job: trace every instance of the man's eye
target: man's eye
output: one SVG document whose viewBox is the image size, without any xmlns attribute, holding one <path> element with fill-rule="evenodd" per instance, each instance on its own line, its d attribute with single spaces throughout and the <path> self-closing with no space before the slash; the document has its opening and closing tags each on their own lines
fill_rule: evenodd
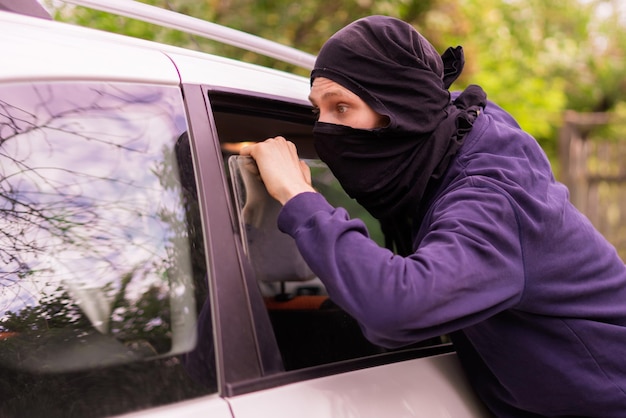
<svg viewBox="0 0 626 418">
<path fill-rule="evenodd" d="M 340 113 L 344 113 L 348 110 L 348 106 L 344 105 L 338 105 L 337 108 L 337 112 Z"/>
</svg>

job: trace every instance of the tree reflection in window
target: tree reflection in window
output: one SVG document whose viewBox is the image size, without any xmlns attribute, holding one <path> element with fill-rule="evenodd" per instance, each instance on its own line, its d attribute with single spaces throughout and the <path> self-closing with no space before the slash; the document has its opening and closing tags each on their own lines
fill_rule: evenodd
<svg viewBox="0 0 626 418">
<path fill-rule="evenodd" d="M 39 85 L 17 84 L 0 87 L 0 332 L 7 337 L 3 340 L 19 342 L 24 355 L 24 339 L 43 338 L 67 340 L 68 332 L 87 344 L 91 337 L 112 336 L 119 344 L 119 359 L 189 349 L 171 346 L 179 340 L 173 332 L 192 333 L 195 316 L 189 309 L 191 258 L 186 215 L 173 144 L 186 128 L 180 91 L 175 87 L 88 83 L 84 84 L 52 83 Z M 39 362 L 47 356 L 36 353 Z"/>
</svg>

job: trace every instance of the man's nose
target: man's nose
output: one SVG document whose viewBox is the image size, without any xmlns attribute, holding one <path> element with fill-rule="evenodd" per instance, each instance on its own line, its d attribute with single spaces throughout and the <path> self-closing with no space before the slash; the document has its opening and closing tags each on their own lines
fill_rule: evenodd
<svg viewBox="0 0 626 418">
<path fill-rule="evenodd" d="M 318 120 L 319 122 L 328 123 L 333 123 L 333 122 L 329 113 L 330 112 L 320 111 L 318 116 Z"/>
</svg>

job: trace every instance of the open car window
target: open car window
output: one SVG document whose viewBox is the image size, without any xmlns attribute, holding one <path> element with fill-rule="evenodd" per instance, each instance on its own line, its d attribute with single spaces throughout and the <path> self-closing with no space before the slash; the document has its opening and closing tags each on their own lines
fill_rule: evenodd
<svg viewBox="0 0 626 418">
<path fill-rule="evenodd" d="M 285 368 L 291 370 L 326 364 L 388 352 L 366 340 L 357 322 L 330 299 L 323 284 L 310 270 L 300 255 L 293 239 L 277 229 L 276 220 L 281 207 L 267 192 L 259 176 L 254 161 L 249 157 L 238 156 L 238 150 L 249 143 L 280 135 L 295 143 L 301 158 L 310 166 L 313 185 L 332 205 L 344 207 L 352 216 L 362 219 L 366 224 L 371 237 L 383 246 L 383 239 L 379 223 L 363 208 L 346 194 L 328 167 L 318 159 L 313 146 L 312 128 L 314 117 L 308 105 L 292 104 L 259 98 L 254 99 L 233 94 L 213 93 L 210 97 L 233 196 L 242 244 L 246 256 L 253 268 L 255 280 L 261 291 Z M 441 339 L 437 338 L 419 345 L 441 344 Z"/>
</svg>

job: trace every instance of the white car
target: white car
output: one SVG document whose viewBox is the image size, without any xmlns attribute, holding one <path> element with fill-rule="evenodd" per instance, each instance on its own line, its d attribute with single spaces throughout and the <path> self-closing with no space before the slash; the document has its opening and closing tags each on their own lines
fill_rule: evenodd
<svg viewBox="0 0 626 418">
<path fill-rule="evenodd" d="M 161 417 L 315 417 L 489 417 L 469 386 L 451 344 L 443 337 L 398 350 L 385 350 L 366 341 L 357 323 L 328 299 L 324 287 L 303 262 L 290 238 L 276 230 L 277 203 L 269 198 L 248 160 L 236 155 L 244 143 L 282 134 L 293 141 L 311 166 L 316 187 L 332 202 L 365 219 L 377 240 L 377 223 L 345 195 L 328 169 L 316 159 L 310 130 L 315 119 L 308 102 L 309 82 L 307 78 L 192 51 L 8 12 L 0 13 L 0 315 L 0 417 L 94 417 L 123 415 Z M 271 53 L 310 66 L 312 57 L 261 42 Z M 182 16 L 135 5 L 136 9 L 174 20 Z"/>
</svg>

